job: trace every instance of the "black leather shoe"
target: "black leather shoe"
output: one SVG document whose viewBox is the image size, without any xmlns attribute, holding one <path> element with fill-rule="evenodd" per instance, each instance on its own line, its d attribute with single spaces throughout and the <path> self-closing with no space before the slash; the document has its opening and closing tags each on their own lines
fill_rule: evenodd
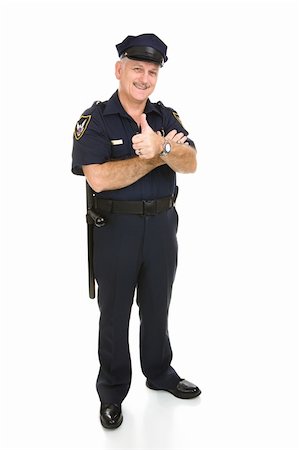
<svg viewBox="0 0 299 450">
<path fill-rule="evenodd" d="M 123 418 L 120 404 L 102 404 L 100 410 L 100 419 L 101 423 L 104 428 L 113 429 L 114 429 L 120 426 L 123 420 Z"/>
<path fill-rule="evenodd" d="M 201 393 L 200 389 L 195 385 L 183 379 L 177 385 L 175 389 L 163 389 L 155 387 L 154 385 L 147 380 L 146 382 L 146 386 L 151 389 L 156 390 L 163 390 L 169 392 L 175 396 L 176 397 L 184 399 L 189 399 L 194 398 L 200 395 Z"/>
</svg>

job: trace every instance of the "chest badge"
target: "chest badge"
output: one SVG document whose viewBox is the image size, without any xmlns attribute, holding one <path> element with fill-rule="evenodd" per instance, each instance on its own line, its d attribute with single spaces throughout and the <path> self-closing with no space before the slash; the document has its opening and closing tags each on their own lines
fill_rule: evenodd
<svg viewBox="0 0 299 450">
<path fill-rule="evenodd" d="M 76 140 L 79 140 L 83 135 L 86 130 L 89 123 L 91 119 L 91 115 L 82 115 L 79 120 L 76 124 L 74 132 L 74 136 Z"/>
</svg>

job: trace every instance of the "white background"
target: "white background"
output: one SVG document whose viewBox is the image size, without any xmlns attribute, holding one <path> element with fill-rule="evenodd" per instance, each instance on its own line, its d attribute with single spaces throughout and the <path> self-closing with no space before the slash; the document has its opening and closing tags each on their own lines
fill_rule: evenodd
<svg viewBox="0 0 299 450">
<path fill-rule="evenodd" d="M 298 2 L 294 1 L 111 1 L 61 1 L 53 2 L 2 2 L 1 18 L 2 114 L 1 118 L 2 268 L 5 275 L 1 297 L 3 448 L 12 449 L 290 449 L 298 448 L 298 58 Z M 123 405 L 124 423 L 117 431 L 104 431 L 98 420 L 99 402 L 95 388 L 98 367 L 97 354 L 98 304 L 88 299 L 84 179 L 71 175 L 72 130 L 81 113 L 95 101 L 108 99 L 117 88 L 113 65 L 117 58 L 115 46 L 128 35 L 155 32 L 169 45 L 169 60 L 161 71 L 157 88 L 151 99 L 175 108 L 198 148 L 198 172 L 192 175 L 179 175 L 180 194 L 177 205 L 180 216 L 179 237 L 179 264 L 170 315 L 170 333 L 174 354 L 173 365 L 182 376 L 198 384 L 203 392 L 199 399 L 189 401 L 179 400 L 166 393 L 149 391 L 139 366 L 138 347 L 138 310 L 134 304 L 130 332 L 133 372 L 132 387 Z"/>
</svg>

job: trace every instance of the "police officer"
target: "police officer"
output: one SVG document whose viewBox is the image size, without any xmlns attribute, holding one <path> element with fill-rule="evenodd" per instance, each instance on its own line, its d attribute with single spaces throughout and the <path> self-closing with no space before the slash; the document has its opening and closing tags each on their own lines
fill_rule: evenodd
<svg viewBox="0 0 299 450">
<path fill-rule="evenodd" d="M 115 74 L 119 84 L 118 89 L 108 101 L 94 103 L 78 120 L 74 133 L 72 173 L 84 176 L 95 193 L 93 209 L 104 219 L 105 226 L 94 228 L 94 272 L 98 287 L 98 302 L 100 310 L 99 339 L 99 352 L 100 368 L 96 385 L 101 402 L 100 419 L 103 427 L 113 429 L 121 425 L 123 419 L 121 405 L 129 390 L 131 379 L 131 364 L 128 340 L 128 328 L 133 298 L 136 290 L 140 319 L 140 354 L 141 366 L 148 388 L 167 391 L 179 398 L 195 398 L 201 393 L 197 386 L 180 377 L 171 365 L 172 353 L 168 331 L 168 312 L 177 263 L 177 241 L 176 237 L 178 218 L 174 205 L 177 193 L 176 172 L 193 173 L 196 169 L 196 150 L 176 112 L 160 102 L 152 103 L 149 99 L 156 85 L 160 68 L 167 60 L 167 47 L 155 34 L 144 34 L 137 36 L 128 36 L 116 47 L 120 58 L 115 64 Z"/>
</svg>

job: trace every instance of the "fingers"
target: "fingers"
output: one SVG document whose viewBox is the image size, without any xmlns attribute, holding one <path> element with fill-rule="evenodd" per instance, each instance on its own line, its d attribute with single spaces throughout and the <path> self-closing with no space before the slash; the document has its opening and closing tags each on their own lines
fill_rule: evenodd
<svg viewBox="0 0 299 450">
<path fill-rule="evenodd" d="M 165 137 L 165 139 L 176 142 L 182 144 L 186 142 L 187 138 L 188 137 L 181 132 L 178 133 L 177 130 L 171 130 Z M 132 137 L 132 143 L 137 145 L 139 144 L 143 145 L 142 144 L 144 141 L 144 136 L 141 134 L 137 134 Z M 157 130 L 156 134 L 160 136 L 162 136 L 161 132 Z"/>
<path fill-rule="evenodd" d="M 172 130 L 164 137 L 169 140 L 173 140 L 173 139 L 177 133 L 177 130 Z"/>
<path fill-rule="evenodd" d="M 141 143 L 143 140 L 144 139 L 141 134 L 137 134 L 133 136 L 132 139 L 132 143 L 135 144 Z"/>
<path fill-rule="evenodd" d="M 164 137 L 167 139 L 177 143 L 183 144 L 186 142 L 187 138 L 187 136 L 183 134 L 185 133 L 179 132 L 178 134 L 177 130 L 172 130 Z"/>
<path fill-rule="evenodd" d="M 138 150 L 142 148 L 142 143 L 140 142 L 136 142 L 138 143 L 132 143 L 132 147 L 134 150 Z"/>
<path fill-rule="evenodd" d="M 179 139 L 178 143 L 183 144 L 187 141 L 187 136 L 184 135 L 183 137 Z"/>
<path fill-rule="evenodd" d="M 180 132 L 181 133 L 177 133 L 172 139 L 172 141 L 179 143 L 181 143 L 185 142 L 187 138 L 184 134 Z"/>
</svg>

